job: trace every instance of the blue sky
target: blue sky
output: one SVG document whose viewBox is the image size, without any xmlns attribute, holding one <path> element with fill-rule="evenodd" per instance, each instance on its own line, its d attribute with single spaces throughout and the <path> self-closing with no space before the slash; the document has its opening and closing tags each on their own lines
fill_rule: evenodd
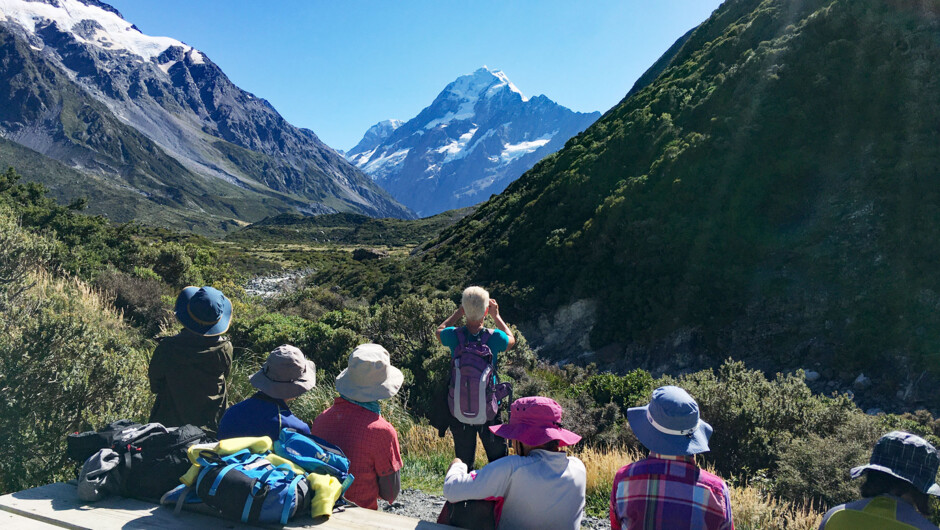
<svg viewBox="0 0 940 530">
<path fill-rule="evenodd" d="M 330 147 L 346 150 L 356 144 L 368 127 L 386 118 L 409 120 L 432 101 L 447 83 L 484 65 L 502 70 L 527 97 L 542 94 L 576 111 L 605 111 L 621 100 L 635 81 L 678 37 L 707 18 L 722 0 L 477 0 L 473 1 L 283 0 L 264 2 L 253 0 L 106 0 L 146 34 L 174 37 L 205 52 L 239 87 L 268 100 L 292 124 L 314 130 Z"/>
</svg>

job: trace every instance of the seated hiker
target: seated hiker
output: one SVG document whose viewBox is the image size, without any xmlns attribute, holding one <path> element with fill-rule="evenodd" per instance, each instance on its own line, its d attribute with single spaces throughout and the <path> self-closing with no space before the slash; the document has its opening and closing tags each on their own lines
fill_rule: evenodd
<svg viewBox="0 0 940 530">
<path fill-rule="evenodd" d="M 467 464 L 460 459 L 453 461 L 446 475 L 443 490 L 444 496 L 453 503 L 474 499 L 503 498 L 499 528 L 579 529 L 584 514 L 586 486 L 586 468 L 580 460 L 565 454 L 559 447 L 572 445 L 580 441 L 580 436 L 561 427 L 562 409 L 555 400 L 545 397 L 523 397 L 511 404 L 509 423 L 488 427 L 493 433 L 512 441 L 515 454 L 492 462 L 475 472 L 469 472 Z"/>
<path fill-rule="evenodd" d="M 723 479 L 697 467 L 694 455 L 709 451 L 708 441 L 713 431 L 711 426 L 700 419 L 698 405 L 684 389 L 673 386 L 665 386 L 654 390 L 651 401 L 647 406 L 630 408 L 628 412 L 628 421 L 637 438 L 650 452 L 649 457 L 621 468 L 615 476 L 610 501 L 610 517 L 612 529 L 646 530 L 719 529 L 734 530 L 729 490 Z"/>
<path fill-rule="evenodd" d="M 339 395 L 332 406 L 319 415 L 312 423 L 311 434 L 338 446 L 350 460 L 350 473 L 356 478 L 345 494 L 346 499 L 364 508 L 378 509 L 377 498 L 381 497 L 390 503 L 396 499 L 400 490 L 400 471 L 402 463 L 397 432 L 391 424 L 382 417 L 378 400 L 390 398 L 397 394 L 403 382 L 403 372 L 390 365 L 390 357 L 385 348 L 377 344 L 361 344 L 349 355 L 348 366 L 335 379 L 335 388 Z"/>
<path fill-rule="evenodd" d="M 882 436 L 874 447 L 869 464 L 851 469 L 851 478 L 866 477 L 861 489 L 862 500 L 836 506 L 826 513 L 819 528 L 827 530 L 851 529 L 856 530 L 930 529 L 937 530 L 937 526 L 928 521 L 926 517 L 930 515 L 929 495 L 940 496 L 940 486 L 935 481 L 940 461 L 937 450 L 923 438 L 906 432 L 894 431 Z"/>
<path fill-rule="evenodd" d="M 267 436 L 277 441 L 281 428 L 287 427 L 309 435 L 310 431 L 309 426 L 291 413 L 288 404 L 314 386 L 316 370 L 314 362 L 305 358 L 304 354 L 298 348 L 288 345 L 282 345 L 272 351 L 259 371 L 252 375 L 249 381 L 258 391 L 249 398 L 230 407 L 223 416 L 218 429 L 218 439 Z"/>
<path fill-rule="evenodd" d="M 148 370 L 151 391 L 157 395 L 148 421 L 161 423 L 166 427 L 191 424 L 199 427 L 211 435 L 215 434 L 219 421 L 227 406 L 226 379 L 230 374 L 233 348 L 230 341 L 222 336 L 229 329 L 232 313 L 232 303 L 219 291 L 211 287 L 187 287 L 180 292 L 175 305 L 175 316 L 184 329 L 174 336 L 162 339 L 154 351 Z"/>
<path fill-rule="evenodd" d="M 492 353 L 493 380 L 494 384 L 498 355 L 509 350 L 515 345 L 516 340 L 510 329 L 499 314 L 499 307 L 495 299 L 491 299 L 487 291 L 477 286 L 470 286 L 463 291 L 461 304 L 453 314 L 440 324 L 437 330 L 437 336 L 441 344 L 450 348 L 452 357 L 462 355 L 468 344 L 474 347 L 482 343 L 482 350 L 473 350 Z M 455 415 L 452 410 L 445 416 L 454 439 L 455 456 L 466 463 L 473 470 L 477 436 L 479 435 L 489 462 L 507 455 L 506 441 L 495 435 L 487 427 L 500 423 L 499 413 L 491 420 L 476 424 L 471 424 Z M 487 329 L 482 325 L 487 314 L 493 316 L 497 329 Z M 454 327 L 461 317 L 466 317 L 466 326 Z M 442 395 L 439 399 L 446 400 L 447 396 Z M 455 404 L 454 408 L 459 408 L 460 404 Z"/>
</svg>

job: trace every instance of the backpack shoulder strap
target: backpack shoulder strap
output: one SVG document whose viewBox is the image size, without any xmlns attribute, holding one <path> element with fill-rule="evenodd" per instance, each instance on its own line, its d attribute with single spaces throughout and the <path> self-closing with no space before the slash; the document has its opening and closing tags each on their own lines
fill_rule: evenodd
<svg viewBox="0 0 940 530">
<path fill-rule="evenodd" d="M 494 331 L 488 328 L 484 328 L 480 336 L 480 342 L 485 345 L 486 345 L 489 339 L 493 336 L 494 332 Z"/>
<path fill-rule="evenodd" d="M 455 328 L 455 331 L 458 342 L 458 345 L 462 346 L 467 344 L 466 328 L 463 326 Z"/>
</svg>

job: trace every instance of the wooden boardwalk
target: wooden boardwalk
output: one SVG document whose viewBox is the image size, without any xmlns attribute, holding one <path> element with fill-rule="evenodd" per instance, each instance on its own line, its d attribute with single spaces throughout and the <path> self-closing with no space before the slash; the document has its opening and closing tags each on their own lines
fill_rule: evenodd
<svg viewBox="0 0 940 530">
<path fill-rule="evenodd" d="M 113 497 L 94 503 L 86 503 L 78 499 L 75 486 L 63 483 L 58 483 L 10 494 L 0 497 L 0 529 L 49 530 L 55 528 L 107 530 L 116 529 L 147 529 L 154 528 L 177 529 L 245 529 L 258 527 L 189 511 L 174 516 L 172 508 L 128 498 Z M 268 528 L 303 528 L 357 530 L 371 529 L 388 530 L 412 529 L 429 530 L 447 529 L 451 527 L 393 514 L 353 507 L 326 518 L 301 517 L 282 527 L 278 525 L 261 525 Z"/>
</svg>

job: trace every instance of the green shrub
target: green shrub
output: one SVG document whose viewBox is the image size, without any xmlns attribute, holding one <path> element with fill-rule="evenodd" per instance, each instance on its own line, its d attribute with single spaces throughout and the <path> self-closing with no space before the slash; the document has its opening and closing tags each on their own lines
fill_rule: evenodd
<svg viewBox="0 0 940 530">
<path fill-rule="evenodd" d="M 698 402 L 702 419 L 713 425 L 714 431 L 710 444 L 712 451 L 706 456 L 720 473 L 746 476 L 759 470 L 776 468 L 781 449 L 795 439 L 832 432 L 859 411 L 848 397 L 829 398 L 813 394 L 805 383 L 801 372 L 794 374 L 778 374 L 774 380 L 768 380 L 760 371 L 747 369 L 743 363 L 728 360 L 720 367 L 717 373 L 707 370 L 676 378 L 664 377 L 657 385 L 675 384 L 687 390 Z"/>
<path fill-rule="evenodd" d="M 858 412 L 848 414 L 843 423 L 828 433 L 811 433 L 805 437 L 792 440 L 781 449 L 774 487 L 774 493 L 785 499 L 796 500 L 812 500 L 822 506 L 832 506 L 860 498 L 858 483 L 850 478 L 849 470 L 868 461 L 875 443 L 884 432 L 880 421 Z"/>
<path fill-rule="evenodd" d="M 287 316 L 276 313 L 267 313 L 257 318 L 249 319 L 234 317 L 230 329 L 231 337 L 235 346 L 247 349 L 255 353 L 266 355 L 275 348 L 284 344 L 290 344 L 303 349 L 308 342 L 314 322 L 295 316 Z"/>
<path fill-rule="evenodd" d="M 0 211 L 0 275 L 13 281 L 0 283 L 0 385 L 5 396 L 0 402 L 0 491 L 9 492 L 70 478 L 72 467 L 64 458 L 65 434 L 97 427 L 118 418 L 145 419 L 151 399 L 146 376 L 148 346 L 89 288 L 77 281 L 55 279 L 35 268 L 49 252 L 49 242 L 24 230 L 14 222 L 7 211 Z"/>
<path fill-rule="evenodd" d="M 566 391 L 567 397 L 575 397 L 584 392 L 593 399 L 596 404 L 603 405 L 612 403 L 618 406 L 622 414 L 626 414 L 628 408 L 648 402 L 653 386 L 653 378 L 649 373 L 643 370 L 637 369 L 622 376 L 609 373 L 593 375 L 583 382 L 569 387 Z"/>
<path fill-rule="evenodd" d="M 171 324 L 175 320 L 169 307 L 163 303 L 163 295 L 168 294 L 164 284 L 152 277 L 132 275 L 111 269 L 100 274 L 95 282 L 95 286 L 104 292 L 108 298 L 126 317 L 148 337 L 156 336 L 163 328 Z"/>
<path fill-rule="evenodd" d="M 152 269 L 167 283 L 178 288 L 190 285 L 203 285 L 202 277 L 193 270 L 193 261 L 187 254 L 184 248 L 178 244 L 170 243 L 162 247 L 153 264 Z"/>
<path fill-rule="evenodd" d="M 270 308 L 283 314 L 299 316 L 314 320 L 318 319 L 328 312 L 341 310 L 347 307 L 351 302 L 334 290 L 314 286 L 290 292 L 271 301 Z"/>
</svg>

